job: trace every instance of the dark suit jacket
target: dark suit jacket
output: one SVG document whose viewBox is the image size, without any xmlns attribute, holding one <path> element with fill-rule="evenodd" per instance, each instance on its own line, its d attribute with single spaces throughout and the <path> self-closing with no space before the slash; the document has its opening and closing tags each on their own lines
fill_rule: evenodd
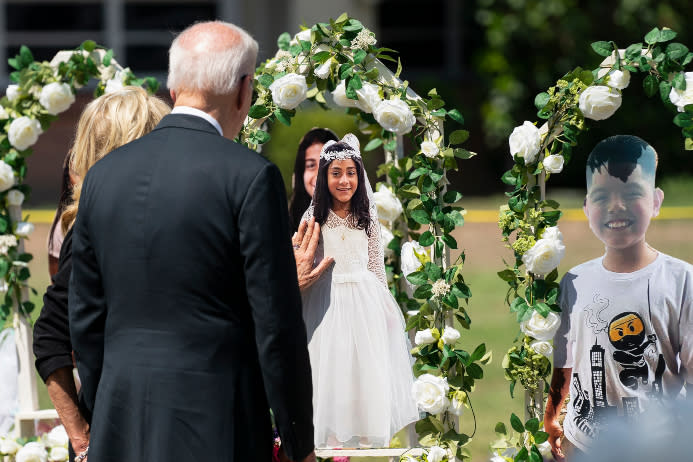
<svg viewBox="0 0 693 462">
<path fill-rule="evenodd" d="M 198 117 L 174 114 L 166 116 L 153 132 L 114 151 L 93 166 L 85 178 L 73 238 L 73 271 L 70 285 L 69 318 L 72 341 L 83 386 L 84 404 L 93 412 L 89 459 L 97 462 L 199 460 L 222 461 L 270 461 L 272 442 L 269 410 L 271 406 L 287 454 L 298 461 L 313 449 L 311 374 L 294 259 L 290 243 L 285 192 L 279 169 L 256 153 L 219 135 L 209 123 Z"/>
</svg>

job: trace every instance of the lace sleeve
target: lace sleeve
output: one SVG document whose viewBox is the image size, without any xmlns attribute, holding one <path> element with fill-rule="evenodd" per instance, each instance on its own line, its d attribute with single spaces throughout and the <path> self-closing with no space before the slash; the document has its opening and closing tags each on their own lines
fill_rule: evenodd
<svg viewBox="0 0 693 462">
<path fill-rule="evenodd" d="M 377 219 L 377 213 L 371 213 L 370 234 L 368 241 L 368 253 L 369 257 L 368 266 L 368 270 L 375 274 L 382 284 L 387 288 L 387 282 L 384 263 L 384 250 L 382 246 L 381 232 L 380 225 Z"/>
</svg>

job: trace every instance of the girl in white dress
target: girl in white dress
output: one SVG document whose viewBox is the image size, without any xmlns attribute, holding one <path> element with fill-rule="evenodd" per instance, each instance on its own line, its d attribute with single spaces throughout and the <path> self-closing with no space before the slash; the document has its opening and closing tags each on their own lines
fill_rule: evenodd
<svg viewBox="0 0 693 462">
<path fill-rule="evenodd" d="M 313 217 L 321 226 L 321 237 L 316 259 L 316 264 L 325 256 L 332 256 L 336 263 L 314 284 L 303 291 L 303 313 L 308 335 L 313 381 L 313 403 L 316 447 L 387 447 L 393 434 L 420 417 L 411 392 L 413 382 L 412 363 L 403 315 L 387 287 L 379 225 L 371 188 L 360 157 L 358 138 L 349 133 L 339 142 L 329 141 L 323 146 L 313 201 L 303 217 L 304 222 Z"/>
</svg>

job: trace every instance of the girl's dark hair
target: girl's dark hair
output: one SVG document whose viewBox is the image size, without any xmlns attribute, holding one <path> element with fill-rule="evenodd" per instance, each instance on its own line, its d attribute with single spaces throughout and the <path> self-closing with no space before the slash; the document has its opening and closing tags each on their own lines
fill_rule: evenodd
<svg viewBox="0 0 693 462">
<path fill-rule="evenodd" d="M 351 208 L 349 218 L 349 223 L 359 229 L 365 230 L 367 235 L 370 237 L 371 229 L 371 220 L 369 206 L 370 206 L 365 182 L 364 167 L 361 158 L 357 157 L 351 157 L 355 164 L 357 173 L 358 185 L 356 190 L 351 200 Z M 328 169 L 333 160 L 320 159 L 318 175 L 313 199 L 314 211 L 314 215 L 316 222 L 322 226 L 325 222 L 332 206 L 332 197 L 329 191 L 327 181 Z M 325 150 L 326 153 L 353 149 L 347 143 L 339 142 L 332 145 Z"/>
<path fill-rule="evenodd" d="M 305 158 L 306 150 L 315 143 L 324 144 L 330 140 L 338 141 L 339 139 L 333 131 L 323 128 L 313 128 L 304 135 L 299 144 L 294 166 L 293 177 L 293 190 L 289 207 L 289 215 L 292 232 L 296 232 L 300 223 L 303 214 L 309 206 L 312 198 L 307 192 L 304 185 L 303 177 L 305 169 Z"/>
<path fill-rule="evenodd" d="M 61 226 L 61 217 L 66 208 L 72 203 L 72 183 L 70 177 L 70 170 L 69 166 L 70 160 L 70 153 L 68 152 L 63 163 L 63 168 L 59 201 L 55 217 L 50 228 L 48 240 L 48 247 L 49 253 L 53 253 L 57 249 L 53 249 L 54 242 L 53 239 L 55 231 L 57 226 Z"/>
</svg>

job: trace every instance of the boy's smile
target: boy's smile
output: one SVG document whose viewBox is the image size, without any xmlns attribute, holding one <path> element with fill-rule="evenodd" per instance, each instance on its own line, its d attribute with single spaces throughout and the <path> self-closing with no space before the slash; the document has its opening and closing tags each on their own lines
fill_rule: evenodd
<svg viewBox="0 0 693 462">
<path fill-rule="evenodd" d="M 638 165 L 629 177 L 625 183 L 618 178 L 610 175 L 605 169 L 601 169 L 593 174 L 591 185 L 586 198 L 584 209 L 589 221 L 590 227 L 596 236 L 606 245 L 607 249 L 624 250 L 645 244 L 645 235 L 651 219 L 658 214 L 662 199 L 662 194 L 660 190 L 656 190 L 649 180 L 642 175 L 642 167 Z"/>
</svg>

